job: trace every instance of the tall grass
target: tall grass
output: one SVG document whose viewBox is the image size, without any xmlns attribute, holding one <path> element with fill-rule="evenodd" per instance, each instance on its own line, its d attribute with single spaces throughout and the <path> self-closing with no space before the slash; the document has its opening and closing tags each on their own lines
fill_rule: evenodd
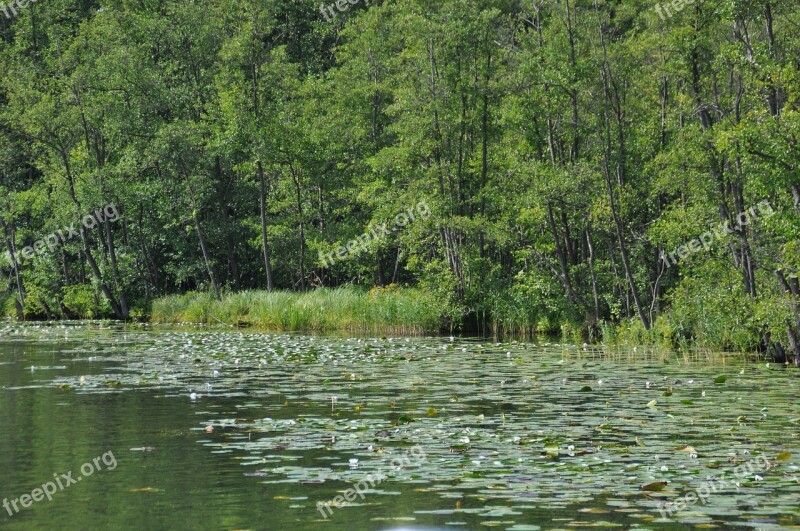
<svg viewBox="0 0 800 531">
<path fill-rule="evenodd" d="M 182 295 L 167 296 L 152 302 L 151 321 L 162 323 L 182 323 L 227 324 L 238 326 L 248 326 L 271 331 L 300 331 L 327 332 L 342 331 L 364 333 L 419 334 L 439 331 L 442 324 L 442 312 L 433 296 L 418 289 L 376 288 L 368 292 L 354 287 L 344 287 L 333 289 L 324 288 L 302 293 L 286 292 L 247 291 L 223 295 L 222 301 L 216 301 L 211 294 L 193 292 Z"/>
</svg>

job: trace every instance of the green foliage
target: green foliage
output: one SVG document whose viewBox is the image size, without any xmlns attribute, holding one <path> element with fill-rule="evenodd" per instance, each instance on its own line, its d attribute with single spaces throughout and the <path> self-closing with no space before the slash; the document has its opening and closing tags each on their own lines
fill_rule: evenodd
<svg viewBox="0 0 800 531">
<path fill-rule="evenodd" d="M 16 317 L 16 311 L 14 302 L 15 298 L 14 295 L 5 293 L 0 293 L 0 317 Z"/>
<path fill-rule="evenodd" d="M 102 316 L 142 319 L 151 302 L 155 319 L 230 323 L 284 330 L 456 330 L 525 335 L 559 331 L 571 340 L 748 350 L 796 331 L 800 317 L 777 272 L 790 280 L 800 274 L 800 177 L 796 162 L 800 156 L 800 76 L 797 72 L 797 1 L 699 2 L 668 20 L 660 20 L 651 4 L 641 2 L 404 0 L 360 4 L 328 23 L 313 1 L 202 0 L 158 6 L 123 1 L 97 7 L 65 0 L 25 9 L 5 27 L 0 49 L 0 235 L 3 248 L 26 249 L 113 202 L 121 216 L 75 234 L 17 267 L 0 258 L 8 290 L 23 299 L 25 317 Z M 667 267 L 659 256 L 683 251 L 709 230 L 720 232 L 713 242 Z M 325 256 L 374 231 L 363 251 L 326 263 Z M 737 228 L 737 216 L 767 201 L 774 213 Z M 431 215 L 397 224 L 423 200 Z"/>
<path fill-rule="evenodd" d="M 82 319 L 94 319 L 107 314 L 109 310 L 108 305 L 104 303 L 91 286 L 85 285 L 74 285 L 63 288 L 61 303 L 68 313 Z"/>
</svg>

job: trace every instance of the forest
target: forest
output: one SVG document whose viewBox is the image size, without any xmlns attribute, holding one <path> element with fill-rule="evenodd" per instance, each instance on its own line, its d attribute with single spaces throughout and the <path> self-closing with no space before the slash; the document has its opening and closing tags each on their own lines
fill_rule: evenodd
<svg viewBox="0 0 800 531">
<path fill-rule="evenodd" d="M 262 306 L 323 306 L 347 328 L 346 309 L 390 307 L 376 322 L 391 329 L 393 319 L 415 320 L 422 330 L 522 334 L 561 332 L 582 341 L 647 343 L 763 353 L 800 366 L 800 5 L 794 0 L 372 0 L 360 2 L 301 0 L 19 0 L 0 9 L 0 273 L 5 280 L 0 301 L 3 315 L 17 319 L 191 320 L 232 322 Z"/>
</svg>

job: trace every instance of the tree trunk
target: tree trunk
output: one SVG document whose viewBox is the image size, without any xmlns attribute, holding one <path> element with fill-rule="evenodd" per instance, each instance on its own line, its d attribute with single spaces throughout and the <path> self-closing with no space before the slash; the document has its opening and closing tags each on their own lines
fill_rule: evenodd
<svg viewBox="0 0 800 531">
<path fill-rule="evenodd" d="M 298 219 L 299 230 L 300 236 L 299 240 L 300 248 L 300 282 L 302 291 L 306 290 L 305 256 L 305 228 L 302 207 L 302 191 L 299 177 L 292 166 L 290 164 L 290 171 L 295 187 L 295 196 Z"/>
<path fill-rule="evenodd" d="M 127 314 L 123 312 L 121 307 L 113 295 L 112 291 L 105 280 L 91 252 L 89 245 L 87 236 L 83 226 L 81 224 L 79 232 L 82 244 L 83 252 L 88 263 L 104 294 L 108 300 L 114 312 L 116 318 L 122 320 L 127 319 Z M 79 220 L 82 215 L 82 208 L 74 187 L 74 177 L 71 172 L 71 166 L 69 162 L 69 153 L 61 152 L 60 154 L 63 161 L 68 184 L 68 193 L 76 209 Z"/>
<path fill-rule="evenodd" d="M 228 204 L 228 194 L 226 193 L 227 183 L 223 182 L 223 173 L 221 165 L 221 159 L 218 154 L 215 158 L 215 169 L 217 193 L 224 230 L 226 237 L 226 248 L 229 278 L 232 282 L 234 291 L 240 290 L 240 279 L 238 263 L 236 257 L 236 239 L 235 229 L 231 220 L 231 210 Z"/>
<path fill-rule="evenodd" d="M 110 223 L 107 218 L 104 218 L 103 223 L 106 236 L 109 255 L 113 275 L 116 285 L 119 298 L 119 304 L 121 313 L 123 319 L 128 319 L 129 315 L 129 309 L 123 288 L 124 286 L 119 270 L 112 228 Z"/>
<path fill-rule="evenodd" d="M 272 270 L 270 260 L 270 252 L 268 238 L 266 203 L 266 185 L 263 167 L 261 161 L 258 161 L 258 171 L 260 198 L 261 234 L 262 234 L 263 256 L 267 281 L 267 287 L 268 291 L 272 291 L 274 287 Z"/>
<path fill-rule="evenodd" d="M 798 333 L 800 330 L 800 283 L 797 276 L 791 276 L 787 279 L 783 271 L 779 269 L 775 271 L 776 277 L 789 298 L 788 304 L 793 314 L 793 318 L 786 321 L 788 343 L 796 366 L 800 367 L 800 341 L 798 341 Z"/>
<path fill-rule="evenodd" d="M 0 219 L 0 227 L 4 231 L 8 253 L 11 262 L 11 266 L 14 272 L 18 295 L 18 299 L 15 303 L 18 319 L 24 320 L 24 310 L 25 292 L 23 282 L 20 274 L 15 241 L 15 232 L 13 224 L 9 227 L 1 217 Z"/>
<path fill-rule="evenodd" d="M 585 235 L 589 257 L 589 266 L 592 285 L 594 308 L 594 324 L 598 323 L 600 319 L 600 308 L 598 288 L 595 269 L 594 254 L 594 249 L 589 228 L 585 228 Z"/>
<path fill-rule="evenodd" d="M 193 220 L 198 237 L 208 275 L 213 285 L 216 299 L 220 302 L 221 298 L 219 280 L 211 259 L 207 242 L 201 228 L 199 218 L 196 209 L 193 214 Z"/>
<path fill-rule="evenodd" d="M 611 119 L 609 115 L 609 107 L 615 108 L 617 121 L 619 150 L 617 164 L 617 182 L 622 186 L 626 181 L 626 168 L 625 141 L 623 133 L 623 119 L 619 93 L 609 65 L 603 29 L 601 24 L 599 30 L 603 61 L 600 73 L 604 91 L 603 110 L 603 124 L 604 131 L 600 133 L 604 144 L 604 175 L 611 213 L 622 260 L 623 267 L 630 293 L 633 297 L 636 310 L 640 320 L 647 331 L 651 329 L 651 324 L 644 310 L 632 272 L 620 218 L 617 209 L 611 177 Z"/>
</svg>

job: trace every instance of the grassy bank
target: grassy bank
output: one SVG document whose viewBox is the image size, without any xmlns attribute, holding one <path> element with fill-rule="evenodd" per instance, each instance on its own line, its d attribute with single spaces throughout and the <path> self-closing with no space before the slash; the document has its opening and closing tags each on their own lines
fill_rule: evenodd
<svg viewBox="0 0 800 531">
<path fill-rule="evenodd" d="M 320 289 L 304 293 L 284 292 L 248 291 L 224 295 L 221 301 L 216 301 L 212 295 L 203 293 L 192 293 L 164 297 L 152 302 L 151 321 L 161 323 L 182 323 L 229 324 L 239 326 L 248 326 L 271 331 L 302 331 L 325 332 L 342 331 L 364 333 L 418 334 L 439 331 L 442 325 L 442 312 L 433 296 L 417 289 L 376 288 L 370 291 L 348 287 L 333 289 Z"/>
</svg>

